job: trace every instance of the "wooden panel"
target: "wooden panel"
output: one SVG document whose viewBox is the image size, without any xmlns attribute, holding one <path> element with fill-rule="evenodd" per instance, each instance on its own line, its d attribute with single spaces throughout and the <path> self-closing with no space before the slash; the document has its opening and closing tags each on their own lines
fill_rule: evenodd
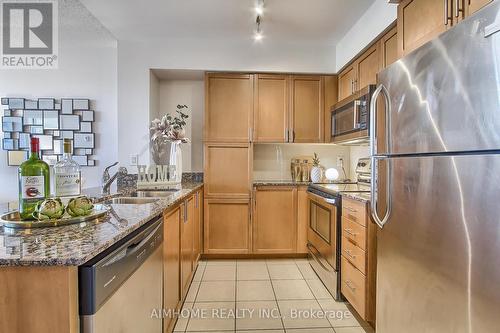
<svg viewBox="0 0 500 333">
<path fill-rule="evenodd" d="M 366 227 L 366 204 L 355 200 L 344 197 L 342 203 L 342 216 L 349 219 L 354 222 L 358 223 Z"/>
<path fill-rule="evenodd" d="M 252 221 L 253 231 L 252 235 L 253 241 L 253 253 L 295 253 L 297 240 L 297 188 L 294 186 L 263 186 L 257 188 L 254 193 L 255 197 L 255 208 Z"/>
<path fill-rule="evenodd" d="M 324 143 L 331 143 L 331 110 L 333 105 L 338 102 L 338 83 L 337 76 L 332 75 L 328 76 L 324 76 Z"/>
<path fill-rule="evenodd" d="M 77 267 L 59 266 L 55 267 L 0 267 L 0 332 L 70 333 L 79 333 L 78 290 L 78 284 Z"/>
<path fill-rule="evenodd" d="M 227 254 L 250 253 L 250 222 L 250 203 L 249 199 L 205 199 L 204 214 L 204 252 L 209 254 L 213 253 L 218 254 Z"/>
<path fill-rule="evenodd" d="M 362 318 L 365 319 L 366 317 L 366 283 L 365 276 L 359 271 L 348 261 L 342 256 L 341 261 L 341 272 L 342 270 L 341 278 L 342 282 L 341 287 L 341 292 Z"/>
<path fill-rule="evenodd" d="M 229 197 L 234 198 L 236 197 L 249 198 L 251 189 L 252 161 L 252 150 L 249 144 L 206 144 L 204 149 L 205 157 L 204 159 L 205 169 L 204 173 L 205 177 L 205 193 L 206 197 Z"/>
<path fill-rule="evenodd" d="M 357 76 L 356 69 L 353 64 L 344 69 L 338 76 L 338 100 L 340 101 L 348 97 L 354 93 L 354 82 Z"/>
<path fill-rule="evenodd" d="M 193 250 L 193 268 L 196 267 L 202 251 L 202 240 L 203 218 L 203 190 L 198 190 L 195 194 L 195 202 L 194 225 Z"/>
<path fill-rule="evenodd" d="M 450 19 L 445 25 L 445 3 L 441 0 L 403 0 L 398 6 L 398 19 L 397 23 L 398 29 L 398 53 L 400 57 L 405 55 L 432 39 L 453 25 Z M 451 4 L 452 0 L 447 0 L 449 4 L 448 7 L 448 15 L 451 19 L 452 15 L 452 9 Z"/>
<path fill-rule="evenodd" d="M 308 199 L 307 192 L 307 186 L 299 186 L 297 194 L 297 224 L 298 228 L 297 237 L 297 253 L 308 253 L 307 246 L 308 219 L 309 217 Z"/>
<path fill-rule="evenodd" d="M 379 46 L 378 42 L 361 55 L 356 62 L 357 64 L 358 77 L 355 85 L 355 89 L 358 90 L 362 89 L 371 84 L 377 84 L 377 74 L 380 68 Z"/>
<path fill-rule="evenodd" d="M 253 104 L 253 74 L 234 74 L 208 73 L 205 79 L 206 88 L 205 125 L 204 140 L 212 142 L 249 142 L 250 127 L 252 122 Z"/>
<path fill-rule="evenodd" d="M 291 142 L 319 143 L 323 141 L 324 102 L 323 97 L 323 92 L 324 88 L 322 76 L 299 76 L 295 75 L 291 77 L 292 101 L 292 107 L 291 111 L 292 117 L 292 138 Z"/>
<path fill-rule="evenodd" d="M 193 243 L 194 229 L 195 207 L 194 195 L 187 198 L 182 206 L 184 210 L 182 215 L 181 226 L 181 289 L 183 297 L 187 295 L 193 271 Z"/>
<path fill-rule="evenodd" d="M 380 41 L 381 57 L 381 69 L 385 68 L 396 61 L 398 58 L 397 30 L 397 27 L 394 27 L 382 37 Z"/>
<path fill-rule="evenodd" d="M 494 0 L 462 0 L 465 1 L 466 5 L 467 16 L 469 16 L 473 14 L 484 7 L 485 6 L 493 1 Z"/>
<path fill-rule="evenodd" d="M 255 79 L 254 124 L 254 142 L 286 142 L 288 138 L 287 130 L 288 132 L 289 92 L 289 81 L 287 75 L 258 74 Z"/>
<path fill-rule="evenodd" d="M 361 248 L 361 249 L 366 250 L 366 228 L 359 224 L 342 217 L 342 235 L 354 244 Z"/>
<path fill-rule="evenodd" d="M 182 216 L 181 211 L 182 210 L 181 206 L 177 206 L 177 207 L 164 213 L 164 231 L 163 254 L 163 258 L 164 262 L 163 269 L 164 286 L 163 291 L 163 307 L 167 310 L 175 310 L 179 308 L 181 299 L 180 282 L 180 224 Z M 175 318 L 165 317 L 164 320 L 164 332 L 171 332 L 175 323 Z"/>
<path fill-rule="evenodd" d="M 352 243 L 346 238 L 342 236 L 342 255 L 352 264 L 359 270 L 366 275 L 366 252 Z"/>
</svg>

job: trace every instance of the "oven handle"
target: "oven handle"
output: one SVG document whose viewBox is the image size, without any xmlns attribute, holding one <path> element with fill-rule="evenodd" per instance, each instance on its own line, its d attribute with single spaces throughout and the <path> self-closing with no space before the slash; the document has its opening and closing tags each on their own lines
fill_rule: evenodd
<svg viewBox="0 0 500 333">
<path fill-rule="evenodd" d="M 338 199 L 332 198 L 325 198 L 318 195 L 314 193 L 308 191 L 307 194 L 309 195 L 309 199 L 316 201 L 318 201 L 320 200 L 324 202 L 329 205 L 332 205 L 338 207 L 339 203 L 338 204 Z"/>
<path fill-rule="evenodd" d="M 320 258 L 324 260 L 323 256 L 321 254 L 312 244 L 308 242 L 307 245 L 308 250 L 309 250 L 312 257 L 323 269 L 327 271 L 331 271 L 332 270 L 328 268 L 321 262 Z"/>
</svg>

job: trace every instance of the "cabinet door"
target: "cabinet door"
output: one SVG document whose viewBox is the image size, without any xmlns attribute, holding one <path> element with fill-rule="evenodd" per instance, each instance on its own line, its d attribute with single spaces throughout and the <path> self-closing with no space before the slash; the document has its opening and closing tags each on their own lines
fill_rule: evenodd
<svg viewBox="0 0 500 333">
<path fill-rule="evenodd" d="M 466 13 L 468 17 L 484 7 L 485 6 L 493 1 L 494 0 L 458 0 L 461 1 L 465 1 Z"/>
<path fill-rule="evenodd" d="M 206 75 L 206 94 L 205 127 L 205 141 L 218 142 L 250 142 L 250 130 L 253 108 L 253 74 L 223 74 L 211 73 Z"/>
<path fill-rule="evenodd" d="M 204 212 L 204 253 L 213 254 L 244 254 L 249 253 L 250 245 L 249 239 L 250 217 L 250 199 L 205 199 Z"/>
<path fill-rule="evenodd" d="M 398 50 L 399 56 L 403 56 L 427 42 L 446 30 L 452 25 L 452 0 L 403 0 L 398 6 L 398 16 L 397 20 L 398 32 Z"/>
<path fill-rule="evenodd" d="M 350 65 L 339 74 L 338 79 L 338 100 L 340 101 L 349 96 L 355 92 L 354 86 L 356 78 L 356 69 L 354 65 Z"/>
<path fill-rule="evenodd" d="M 205 169 L 204 173 L 205 181 L 205 197 L 249 198 L 251 189 L 252 159 L 252 147 L 248 144 L 205 144 Z"/>
<path fill-rule="evenodd" d="M 258 142 L 288 142 L 288 136 L 289 86 L 288 75 L 257 74 L 255 79 L 254 102 L 254 137 L 253 141 Z"/>
<path fill-rule="evenodd" d="M 194 210 L 195 208 L 194 215 L 194 222 L 193 226 L 194 230 L 193 243 L 193 270 L 194 270 L 198 262 L 201 252 L 202 241 L 201 240 L 202 230 L 203 208 L 202 210 L 203 203 L 202 205 L 203 197 L 202 190 L 195 192 L 194 199 Z"/>
<path fill-rule="evenodd" d="M 398 58 L 397 32 L 397 27 L 394 27 L 381 38 L 380 44 L 381 56 L 380 55 L 381 63 L 381 69 L 385 68 L 396 61 Z"/>
<path fill-rule="evenodd" d="M 379 70 L 380 63 L 379 52 L 379 45 L 376 43 L 360 56 L 356 62 L 357 67 L 358 77 L 355 81 L 355 89 L 359 90 L 371 84 L 376 84 L 377 80 L 377 74 Z"/>
<path fill-rule="evenodd" d="M 297 237 L 297 253 L 307 253 L 307 240 L 308 224 L 309 212 L 307 190 L 307 186 L 299 186 L 297 194 L 297 224 L 298 228 Z"/>
<path fill-rule="evenodd" d="M 180 281 L 180 223 L 182 216 L 181 212 L 183 206 L 179 206 L 172 210 L 164 213 L 164 231 L 163 254 L 164 265 L 163 266 L 163 276 L 164 280 L 163 297 L 164 309 L 173 311 L 178 309 L 181 300 Z M 166 317 L 164 319 L 164 332 L 171 332 L 175 321 L 174 318 Z"/>
<path fill-rule="evenodd" d="M 194 195 L 185 200 L 183 207 L 184 209 L 183 219 L 181 225 L 181 288 L 183 297 L 185 297 L 189 288 L 191 277 L 193 270 L 193 247 L 194 225 L 194 217 L 195 213 L 194 202 Z"/>
<path fill-rule="evenodd" d="M 320 76 L 292 76 L 291 81 L 292 96 L 291 97 L 292 101 L 291 114 L 292 122 L 291 126 L 292 130 L 291 138 L 290 142 L 318 143 L 323 141 L 323 123 L 324 117 L 323 102 L 323 78 Z"/>
<path fill-rule="evenodd" d="M 327 75 L 329 76 L 324 76 L 324 137 L 323 142 L 330 143 L 332 138 L 331 125 L 331 110 L 334 104 L 338 102 L 338 83 L 337 76 L 331 75 Z"/>
<path fill-rule="evenodd" d="M 255 202 L 254 213 L 252 222 L 253 228 L 252 239 L 253 237 L 253 253 L 295 253 L 297 248 L 296 244 L 297 240 L 297 189 L 295 186 L 289 187 L 281 186 L 277 187 L 267 186 L 257 187 L 255 193 Z"/>
</svg>

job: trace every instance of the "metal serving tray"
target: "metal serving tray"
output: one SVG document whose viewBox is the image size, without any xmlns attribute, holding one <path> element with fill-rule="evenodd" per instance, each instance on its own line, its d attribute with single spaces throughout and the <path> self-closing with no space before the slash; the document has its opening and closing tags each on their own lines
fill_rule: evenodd
<svg viewBox="0 0 500 333">
<path fill-rule="evenodd" d="M 101 218 L 108 214 L 110 208 L 103 204 L 94 204 L 94 209 L 90 215 L 77 217 L 72 217 L 66 214 L 60 219 L 45 220 L 41 221 L 33 220 L 21 220 L 18 211 L 12 211 L 0 216 L 0 225 L 2 225 L 6 228 L 25 229 L 45 227 L 53 227 L 66 225 L 80 223 L 90 221 Z"/>
</svg>

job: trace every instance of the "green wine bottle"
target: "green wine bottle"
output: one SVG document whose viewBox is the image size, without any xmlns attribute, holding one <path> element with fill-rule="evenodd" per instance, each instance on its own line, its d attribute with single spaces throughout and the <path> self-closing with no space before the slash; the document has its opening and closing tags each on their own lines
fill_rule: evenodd
<svg viewBox="0 0 500 333">
<path fill-rule="evenodd" d="M 40 159 L 40 155 L 39 138 L 31 138 L 31 153 L 29 159 L 22 163 L 18 169 L 19 187 L 19 211 L 21 219 L 26 220 L 34 219 L 32 215 L 38 202 L 50 196 L 50 170 L 49 165 Z"/>
</svg>

